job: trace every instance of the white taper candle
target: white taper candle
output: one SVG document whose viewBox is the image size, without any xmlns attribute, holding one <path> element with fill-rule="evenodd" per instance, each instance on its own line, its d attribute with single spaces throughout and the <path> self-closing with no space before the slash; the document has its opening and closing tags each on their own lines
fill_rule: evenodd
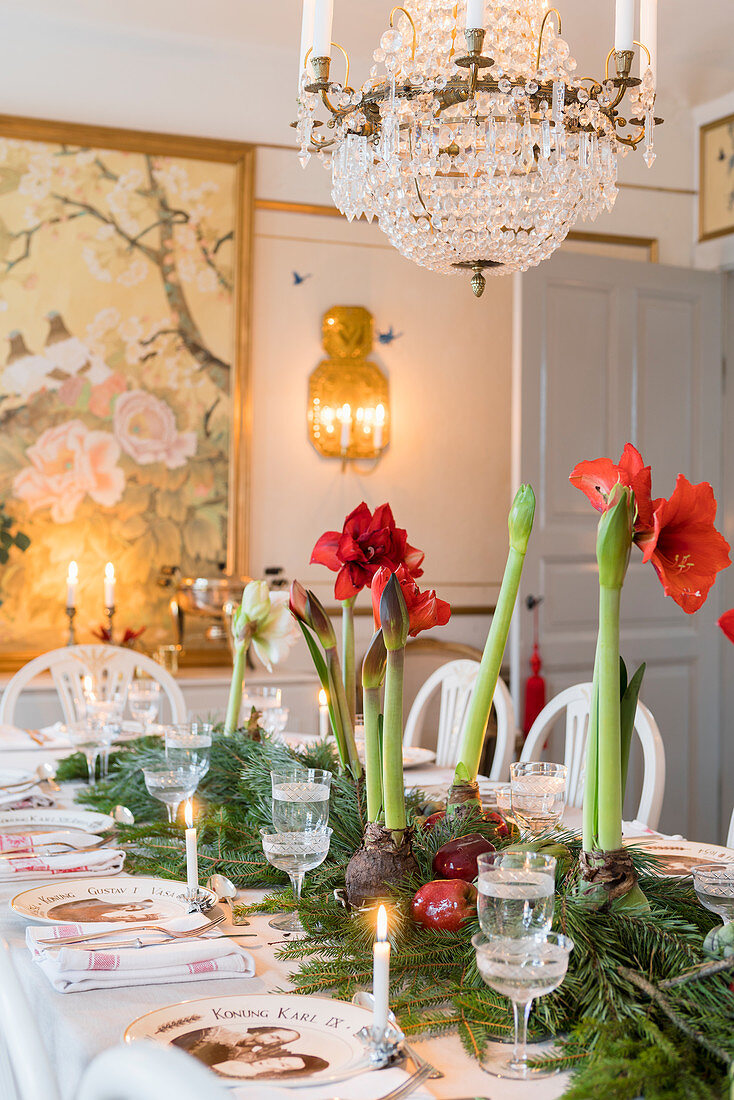
<svg viewBox="0 0 734 1100">
<path fill-rule="evenodd" d="M 615 23 L 615 40 L 614 47 L 616 51 L 629 51 L 633 49 L 634 31 L 634 0 L 616 0 Z"/>
<path fill-rule="evenodd" d="M 389 1002 L 390 944 L 387 938 L 387 914 L 384 905 L 380 905 L 377 918 L 377 934 L 373 949 L 373 1033 L 378 1037 L 384 1034 L 388 1024 Z"/>
<path fill-rule="evenodd" d="M 303 9 L 300 48 L 298 62 L 298 71 L 299 91 L 300 93 L 300 81 L 304 66 L 306 55 L 313 44 L 314 28 L 315 0 L 304 0 Z"/>
<path fill-rule="evenodd" d="M 319 735 L 326 738 L 330 732 L 330 722 L 327 692 L 322 688 L 319 693 Z"/>
<path fill-rule="evenodd" d="M 76 607 L 76 594 L 78 579 L 78 567 L 76 561 L 70 561 L 66 581 L 67 588 L 66 605 L 67 609 Z"/>
<path fill-rule="evenodd" d="M 641 0 L 640 35 L 640 42 L 650 51 L 650 67 L 657 83 L 657 20 L 658 0 Z M 644 50 L 640 50 L 640 76 L 644 75 L 648 65 L 647 56 Z"/>
<path fill-rule="evenodd" d="M 105 565 L 104 586 L 104 602 L 107 609 L 115 606 L 115 589 L 116 581 L 113 563 L 109 562 Z"/>
<path fill-rule="evenodd" d="M 484 9 L 484 0 L 467 0 L 466 19 L 466 29 L 472 29 L 485 28 Z"/>
<path fill-rule="evenodd" d="M 331 49 L 333 14 L 333 0 L 315 0 L 313 31 L 313 47 L 312 58 L 331 56 Z"/>
<path fill-rule="evenodd" d="M 189 892 L 195 894 L 199 886 L 198 861 L 197 838 L 197 831 L 193 824 L 193 804 L 190 798 L 185 805 L 185 819 L 187 827 L 185 834 L 186 856 L 187 884 Z"/>
</svg>

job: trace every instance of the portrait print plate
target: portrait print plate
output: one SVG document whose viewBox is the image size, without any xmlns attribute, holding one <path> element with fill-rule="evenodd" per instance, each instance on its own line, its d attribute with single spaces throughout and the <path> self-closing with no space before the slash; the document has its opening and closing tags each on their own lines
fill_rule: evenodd
<svg viewBox="0 0 734 1100">
<path fill-rule="evenodd" d="M 90 926 L 101 923 L 113 923 L 141 925 L 185 916 L 188 910 L 186 883 L 151 877 L 134 877 L 102 876 L 65 883 L 47 883 L 22 892 L 12 899 L 11 907 L 22 916 L 45 923 L 72 922 Z M 211 891 L 201 888 L 209 908 L 218 900 Z"/>
<path fill-rule="evenodd" d="M 360 1029 L 373 1023 L 371 1011 L 346 1002 L 325 998 L 283 994 L 260 994 L 215 997 L 183 1002 L 155 1010 L 133 1021 L 123 1034 L 126 1043 L 144 1039 L 177 1047 L 193 1055 L 231 1085 L 260 1082 L 289 1087 L 310 1086 L 343 1080 L 370 1068 L 363 1044 L 357 1036 Z"/>
<path fill-rule="evenodd" d="M 721 862 L 734 862 L 734 850 L 723 846 L 686 840 L 676 840 L 664 837 L 637 837 L 624 840 L 625 846 L 634 846 L 656 857 L 661 865 L 655 873 L 665 877 L 684 877 L 691 874 L 693 867 L 704 863 Z"/>
</svg>

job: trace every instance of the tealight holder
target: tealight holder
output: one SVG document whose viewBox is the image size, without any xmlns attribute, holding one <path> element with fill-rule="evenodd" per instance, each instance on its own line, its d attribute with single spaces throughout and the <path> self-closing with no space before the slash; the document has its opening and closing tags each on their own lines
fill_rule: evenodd
<svg viewBox="0 0 734 1100">
<path fill-rule="evenodd" d="M 209 896 L 202 891 L 198 886 L 195 891 L 191 890 L 187 890 L 186 898 L 189 914 L 196 913 L 204 913 L 210 908 L 212 904 Z"/>
<path fill-rule="evenodd" d="M 383 1032 L 366 1026 L 358 1031 L 357 1036 L 366 1048 L 368 1060 L 376 1068 L 385 1068 L 396 1063 L 403 1058 L 403 1050 L 404 1034 L 394 1023 L 388 1022 L 387 1026 Z"/>
</svg>

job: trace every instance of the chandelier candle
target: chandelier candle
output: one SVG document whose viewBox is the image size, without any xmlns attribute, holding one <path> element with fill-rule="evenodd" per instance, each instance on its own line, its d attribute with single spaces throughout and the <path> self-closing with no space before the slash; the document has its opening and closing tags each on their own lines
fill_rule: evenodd
<svg viewBox="0 0 734 1100">
<path fill-rule="evenodd" d="M 485 24 L 484 19 L 484 0 L 467 0 L 466 19 L 466 28 L 467 30 L 484 28 Z"/>
<path fill-rule="evenodd" d="M 616 0 L 615 21 L 615 40 L 614 47 L 617 52 L 633 50 L 634 28 L 634 0 Z"/>
<path fill-rule="evenodd" d="M 302 74 L 306 66 L 306 55 L 313 45 L 314 30 L 315 0 L 304 0 L 303 9 L 299 61 L 299 77 L 298 92 L 300 95 Z"/>
<path fill-rule="evenodd" d="M 649 65 L 654 81 L 657 82 L 657 0 L 641 0 L 640 29 L 640 42 L 648 49 L 650 56 Z M 641 50 L 640 59 L 640 76 L 643 77 L 648 65 L 646 54 Z"/>
<path fill-rule="evenodd" d="M 185 805 L 185 820 L 187 828 L 185 834 L 187 881 L 187 888 L 191 899 L 195 899 L 199 886 L 198 858 L 197 843 L 197 831 L 194 826 L 193 809 L 193 803 L 190 798 Z"/>
<path fill-rule="evenodd" d="M 333 14 L 333 0 L 315 0 L 313 26 L 313 47 L 312 56 L 316 58 L 331 57 L 331 49 Z"/>
<path fill-rule="evenodd" d="M 374 1038 L 378 1039 L 382 1037 L 387 1029 L 389 1008 L 390 943 L 387 938 L 387 913 L 384 905 L 380 905 L 378 910 L 377 923 L 377 932 L 373 950 L 373 1022 L 372 1029 Z"/>
</svg>

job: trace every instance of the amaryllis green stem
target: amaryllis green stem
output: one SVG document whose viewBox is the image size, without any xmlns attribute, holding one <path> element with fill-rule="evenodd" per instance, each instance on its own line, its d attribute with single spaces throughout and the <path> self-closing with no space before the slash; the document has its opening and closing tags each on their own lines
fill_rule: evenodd
<svg viewBox="0 0 734 1100">
<path fill-rule="evenodd" d="M 335 647 L 326 650 L 325 655 L 332 688 L 332 698 L 335 711 L 341 723 L 342 734 L 348 759 L 348 767 L 355 779 L 360 777 L 362 773 L 362 768 L 355 743 L 353 723 L 346 697 L 338 654 Z"/>
<path fill-rule="evenodd" d="M 382 772 L 379 725 L 380 715 L 380 687 L 363 687 L 364 730 L 365 736 L 365 757 L 366 789 L 368 820 L 372 824 L 378 820 L 383 805 Z"/>
<path fill-rule="evenodd" d="M 591 851 L 597 848 L 598 828 L 598 705 L 599 701 L 598 678 L 598 646 L 595 660 L 593 686 L 586 750 L 585 781 L 583 804 L 583 847 L 585 851 Z"/>
<path fill-rule="evenodd" d="M 463 729 L 458 763 L 463 764 L 470 780 L 475 780 L 478 772 L 483 749 L 485 733 L 504 654 L 524 563 L 525 555 L 510 547 L 501 588 L 485 646 L 476 683 L 468 706 Z"/>
<path fill-rule="evenodd" d="M 383 792 L 385 827 L 389 830 L 405 830 L 406 821 L 402 747 L 403 725 L 403 701 L 404 647 L 387 651 L 387 664 L 385 686 L 383 738 Z"/>
<path fill-rule="evenodd" d="M 351 597 L 342 601 L 342 659 L 344 688 L 349 709 L 353 721 L 356 715 L 356 690 L 355 657 L 354 610 L 355 597 Z"/>
<path fill-rule="evenodd" d="M 601 585 L 600 590 L 600 612 L 598 654 L 599 712 L 598 749 L 598 843 L 601 851 L 616 851 L 622 846 L 621 809 L 622 800 L 621 777 L 620 699 L 620 652 L 619 648 L 621 588 Z"/>
<path fill-rule="evenodd" d="M 243 642 L 235 646 L 232 676 L 224 727 L 224 734 L 231 734 L 237 727 L 241 705 L 246 663 L 247 644 Z"/>
</svg>

